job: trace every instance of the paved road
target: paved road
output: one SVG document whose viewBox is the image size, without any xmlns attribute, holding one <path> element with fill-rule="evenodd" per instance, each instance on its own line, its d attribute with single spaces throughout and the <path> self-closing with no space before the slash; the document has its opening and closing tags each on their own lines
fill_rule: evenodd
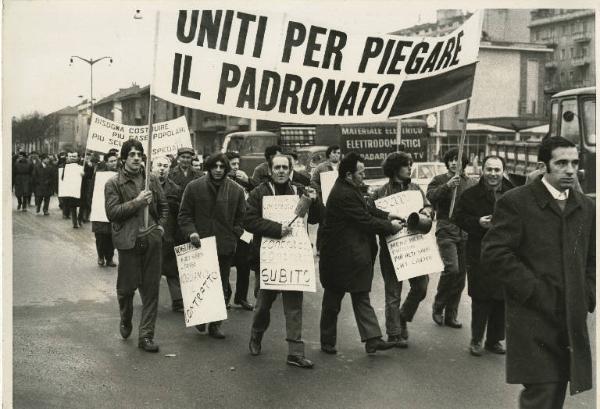
<svg viewBox="0 0 600 409">
<path fill-rule="evenodd" d="M 118 309 L 115 294 L 116 268 L 98 268 L 90 225 L 75 231 L 68 220 L 63 220 L 53 197 L 50 217 L 13 211 L 13 318 L 14 408 L 21 408 L 323 408 L 515 408 L 519 386 L 504 384 L 504 357 L 487 354 L 477 359 L 468 355 L 469 329 L 457 330 L 435 326 L 430 317 L 430 309 L 438 276 L 432 276 L 428 296 L 411 325 L 410 347 L 405 350 L 396 349 L 368 356 L 360 342 L 349 299 L 345 297 L 339 319 L 338 356 L 331 356 L 320 353 L 318 327 L 322 290 L 304 297 L 304 335 L 308 357 L 315 361 L 314 371 L 292 368 L 285 364 L 286 348 L 283 316 L 280 300 L 274 304 L 271 326 L 265 336 L 262 356 L 249 356 L 247 345 L 252 313 L 238 309 L 231 310 L 225 326 L 226 340 L 215 340 L 183 326 L 183 315 L 171 312 L 166 281 L 162 281 L 156 335 L 162 351 L 158 354 L 149 354 L 138 349 L 136 344 L 140 305 L 139 296 L 135 300 L 134 332 L 129 340 L 123 342 L 118 332 Z M 383 327 L 383 281 L 377 268 L 371 299 Z M 567 400 L 567 408 L 595 408 L 595 392 L 588 392 Z M 461 321 L 468 322 L 469 299 L 465 295 L 461 309 Z M 594 322 L 590 317 L 590 331 L 594 333 Z"/>
</svg>

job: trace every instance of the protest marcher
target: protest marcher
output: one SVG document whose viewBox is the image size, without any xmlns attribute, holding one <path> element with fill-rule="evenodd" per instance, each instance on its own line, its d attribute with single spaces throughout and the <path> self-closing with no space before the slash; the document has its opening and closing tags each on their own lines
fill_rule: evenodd
<svg viewBox="0 0 600 409">
<path fill-rule="evenodd" d="M 208 174 L 192 182 L 185 188 L 178 216 L 178 223 L 183 236 L 189 240 L 195 247 L 200 247 L 202 238 L 214 236 L 216 241 L 219 266 L 222 286 L 226 304 L 229 297 L 229 275 L 238 240 L 243 232 L 243 222 L 245 210 L 245 201 L 243 188 L 226 176 L 229 172 L 229 161 L 223 153 L 217 153 L 210 156 L 204 164 Z M 222 322 L 213 322 L 208 325 L 209 335 L 218 339 L 226 338 L 221 327 Z M 203 332 L 204 326 L 199 325 L 197 329 Z"/>
<path fill-rule="evenodd" d="M 162 240 L 162 273 L 166 278 L 172 303 L 172 310 L 175 312 L 182 312 L 184 308 L 183 300 L 177 263 L 174 246 L 184 243 L 183 242 L 177 221 L 183 190 L 169 178 L 170 162 L 169 158 L 161 157 L 153 158 L 152 165 L 152 172 L 157 177 L 165 196 L 169 206 L 169 214 L 164 229 L 165 229 Z"/>
<path fill-rule="evenodd" d="M 41 164 L 40 156 L 38 152 L 34 150 L 34 151 L 30 152 L 29 157 L 29 159 L 32 165 L 33 169 L 37 166 Z M 37 196 L 35 192 L 35 186 L 32 182 L 32 191 L 34 198 L 36 204 L 37 202 Z M 28 205 L 32 207 L 31 199 L 32 201 L 32 198 L 30 194 Z M 33 174 L 32 172 L 32 176 L 33 178 Z"/>
<path fill-rule="evenodd" d="M 241 306 L 245 310 L 253 310 L 254 306 L 247 301 L 247 295 L 249 286 L 250 266 L 250 253 L 251 245 L 242 240 L 238 240 L 236 251 L 232 265 L 236 267 L 236 282 L 234 300 L 234 304 Z M 253 187 L 246 173 L 239 169 L 240 163 L 240 155 L 235 152 L 227 152 L 226 155 L 229 161 L 230 169 L 228 177 L 240 185 L 244 190 L 245 199 L 247 199 L 248 193 Z M 228 294 L 232 293 L 230 284 Z M 227 303 L 229 307 L 229 299 Z"/>
<path fill-rule="evenodd" d="M 464 174 L 464 169 L 468 162 L 466 155 L 459 161 L 457 148 L 452 148 L 444 156 L 444 162 L 448 172 L 434 177 L 428 186 L 426 196 L 434 207 L 437 219 L 436 228 L 436 239 L 444 265 L 444 269 L 440 277 L 433 306 L 432 317 L 436 325 L 445 325 L 452 328 L 462 328 L 462 324 L 457 319 L 461 295 L 465 285 L 466 269 L 465 250 L 467 234 L 449 219 L 449 212 L 454 191 L 457 187 L 456 200 L 458 200 L 465 189 L 474 185 L 474 181 Z M 459 175 L 459 166 L 463 166 Z"/>
<path fill-rule="evenodd" d="M 306 175 L 296 170 L 298 159 L 298 154 L 294 152 L 292 152 L 288 154 L 292 159 L 293 164 L 293 168 L 292 173 L 290 179 L 293 183 L 298 184 L 304 186 L 308 186 L 310 183 L 310 178 Z"/>
<path fill-rule="evenodd" d="M 56 167 L 60 171 L 56 173 L 61 173 L 60 169 L 63 169 L 66 164 L 68 152 L 60 152 L 58 155 L 58 159 Z M 69 213 L 69 209 L 65 206 L 65 202 L 64 198 L 59 196 L 58 199 L 59 205 L 59 209 L 62 211 L 63 219 L 67 219 L 70 217 Z M 59 190 L 58 188 L 59 184 L 59 180 L 58 174 L 55 180 L 55 190 L 58 194 Z"/>
<path fill-rule="evenodd" d="M 408 339 L 409 335 L 407 323 L 412 321 L 420 303 L 426 296 L 429 279 L 428 275 L 422 275 L 409 279 L 410 289 L 401 307 L 400 305 L 403 282 L 398 280 L 387 245 L 385 235 L 380 235 L 380 265 L 385 287 L 385 308 L 386 330 L 389 342 L 394 342 L 399 347 L 404 348 L 408 346 Z M 418 211 L 431 219 L 432 208 L 424 193 L 418 185 L 411 182 L 411 168 L 413 161 L 409 154 L 402 152 L 395 152 L 387 156 L 382 164 L 383 174 L 389 178 L 388 182 L 374 192 L 373 200 L 389 196 L 404 191 L 419 191 L 423 199 L 423 207 Z"/>
<path fill-rule="evenodd" d="M 94 185 L 93 180 L 96 168 L 99 159 L 97 155 L 90 152 L 87 152 L 83 161 L 83 173 L 81 186 L 80 203 L 80 211 L 79 218 L 84 223 L 88 223 L 91 211 L 92 198 Z"/>
<path fill-rule="evenodd" d="M 31 181 L 33 170 L 33 166 L 27 158 L 25 151 L 20 151 L 17 159 L 13 167 L 13 177 L 14 191 L 17 198 L 18 204 L 17 210 L 27 211 L 31 194 Z"/>
<path fill-rule="evenodd" d="M 92 221 L 92 231 L 95 235 L 97 255 L 97 264 L 100 266 L 115 267 L 118 265 L 113 261 L 114 253 L 114 248 L 111 229 L 111 222 Z M 96 174 L 107 171 L 116 172 L 118 159 L 116 152 L 108 152 L 104 157 L 103 166 L 99 165 L 97 170 L 94 175 L 92 182 L 92 195 L 93 193 L 93 187 L 96 181 Z"/>
<path fill-rule="evenodd" d="M 507 340 L 506 378 L 508 383 L 524 385 L 519 401 L 520 408 L 563 408 L 568 381 L 572 395 L 592 388 L 592 360 L 586 318 L 595 308 L 596 247 L 595 242 L 595 203 L 573 188 L 579 165 L 577 146 L 562 137 L 553 137 L 541 142 L 538 153 L 538 161 L 545 163 L 545 174 L 530 184 L 512 189 L 498 200 L 491 221 L 492 225 L 482 242 L 482 260 L 485 264 L 484 272 L 504 284 L 506 300 Z"/>
<path fill-rule="evenodd" d="M 150 174 L 149 189 L 145 191 L 145 175 L 142 171 L 143 146 L 139 141 L 131 139 L 123 143 L 120 155 L 124 164 L 122 169 L 105 184 L 105 208 L 108 219 L 112 222 L 112 232 L 113 242 L 119 253 L 119 261 L 117 283 L 117 294 L 120 312 L 120 333 L 125 340 L 132 332 L 133 298 L 136 289 L 139 289 L 143 305 L 139 329 L 138 347 L 148 352 L 158 352 L 159 347 L 154 341 L 154 330 L 157 314 L 158 300 L 162 258 L 162 236 L 168 215 L 168 205 L 157 179 Z M 149 207 L 148 226 L 144 223 L 145 207 Z"/>
<path fill-rule="evenodd" d="M 193 157 L 192 160 L 191 165 L 192 163 L 192 168 L 200 172 L 202 172 L 202 161 L 200 156 L 197 155 Z"/>
<path fill-rule="evenodd" d="M 320 325 L 320 338 L 322 351 L 331 354 L 337 353 L 336 347 L 337 335 L 337 319 L 345 293 L 350 293 L 355 317 L 362 342 L 365 342 L 366 353 L 374 353 L 378 350 L 384 350 L 394 347 L 397 343 L 383 341 L 381 332 L 374 309 L 371 305 L 369 295 L 372 284 L 374 263 L 377 250 L 375 234 L 391 235 L 401 230 L 402 225 L 396 216 L 368 205 L 359 189 L 365 175 L 364 159 L 355 152 L 350 152 L 339 164 L 338 177 L 327 201 L 319 263 L 320 279 L 324 289 Z"/>
<path fill-rule="evenodd" d="M 478 184 L 464 191 L 456 206 L 454 220 L 457 225 L 468 233 L 466 253 L 468 292 L 471 298 L 471 334 L 470 353 L 475 356 L 481 356 L 483 351 L 483 337 L 486 333 L 485 349 L 496 354 L 504 354 L 505 350 L 500 341 L 505 339 L 505 318 L 503 288 L 500 283 L 485 274 L 480 260 L 481 252 L 481 242 L 491 225 L 491 220 L 496 201 L 513 186 L 503 175 L 504 171 L 504 161 L 498 156 L 489 156 L 484 159 L 482 176 Z"/>
<path fill-rule="evenodd" d="M 43 153 L 40 158 L 42 160 L 34 166 L 32 174 L 33 188 L 35 196 L 36 213 L 39 213 L 42 208 L 42 201 L 43 203 L 43 213 L 45 216 L 49 215 L 49 207 L 50 197 L 52 196 L 57 170 L 50 164 L 50 160 L 47 154 Z"/>
<path fill-rule="evenodd" d="M 254 186 L 258 186 L 261 183 L 270 181 L 269 166 L 269 162 L 271 158 L 278 154 L 282 154 L 283 150 L 281 146 L 277 145 L 271 145 L 266 148 L 264 154 L 266 161 L 258 165 L 254 170 L 252 176 L 252 182 Z"/>
<path fill-rule="evenodd" d="M 340 147 L 337 145 L 330 145 L 326 151 L 326 160 L 318 165 L 313 171 L 311 178 L 311 186 L 318 190 L 319 198 L 320 221 L 317 231 L 316 243 L 317 253 L 319 255 L 321 240 L 322 242 L 322 221 L 325 216 L 325 204 L 323 198 L 321 186 L 321 179 L 320 174 L 324 172 L 333 171 L 337 171 L 341 157 Z"/>
<path fill-rule="evenodd" d="M 81 215 L 79 213 L 78 209 L 80 206 L 81 201 L 80 198 L 70 197 L 63 197 L 63 213 L 71 217 L 73 228 L 81 227 L 82 223 Z M 65 165 L 59 172 L 59 178 L 64 178 L 64 176 L 66 165 L 74 163 L 75 164 L 79 164 L 79 154 L 76 152 L 68 152 L 66 160 Z"/>
<path fill-rule="evenodd" d="M 271 175 L 270 180 L 260 184 L 251 192 L 247 201 L 247 212 L 245 220 L 245 229 L 254 234 L 252 253 L 252 258 L 255 271 L 259 270 L 260 254 L 260 248 L 262 237 L 268 237 L 280 239 L 292 233 L 292 227 L 267 219 L 263 218 L 263 198 L 267 196 L 307 194 L 314 202 L 316 198 L 316 192 L 312 189 L 305 189 L 292 184 L 289 178 L 292 167 L 292 161 L 289 156 L 277 155 L 271 157 L 268 161 Z M 302 340 L 302 315 L 303 293 L 299 291 L 281 291 L 286 325 L 286 340 L 288 344 L 287 365 L 310 369 L 314 366 L 313 362 L 306 358 L 304 344 Z M 274 290 L 259 289 L 252 326 L 249 348 L 252 355 L 259 355 L 261 351 L 261 343 L 264 333 L 270 325 L 270 309 L 279 292 Z"/>
<path fill-rule="evenodd" d="M 185 147 L 178 149 L 177 158 L 177 165 L 169 172 L 169 178 L 183 190 L 191 181 L 201 177 L 204 173 L 195 169 L 191 165 L 192 159 L 195 154 L 194 149 Z"/>
</svg>

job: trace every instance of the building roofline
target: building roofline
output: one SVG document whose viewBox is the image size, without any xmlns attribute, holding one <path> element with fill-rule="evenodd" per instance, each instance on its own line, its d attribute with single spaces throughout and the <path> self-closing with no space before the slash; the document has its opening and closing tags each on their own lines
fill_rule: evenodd
<svg viewBox="0 0 600 409">
<path fill-rule="evenodd" d="M 546 46 L 541 44 L 531 43 L 503 43 L 499 44 L 492 42 L 488 42 L 480 41 L 480 49 L 495 49 L 499 50 L 520 51 L 552 53 L 554 50 Z"/>
<path fill-rule="evenodd" d="M 541 18 L 532 20 L 528 26 L 529 28 L 541 26 L 549 24 L 553 24 L 558 22 L 567 21 L 580 18 L 582 17 L 593 16 L 595 15 L 595 9 L 585 9 L 580 11 L 570 13 L 560 14 L 548 17 Z"/>
</svg>

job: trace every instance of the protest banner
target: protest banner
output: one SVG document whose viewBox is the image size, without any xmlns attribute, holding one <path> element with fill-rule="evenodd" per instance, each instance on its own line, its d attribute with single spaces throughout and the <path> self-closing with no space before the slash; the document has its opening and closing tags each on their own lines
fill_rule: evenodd
<svg viewBox="0 0 600 409">
<path fill-rule="evenodd" d="M 196 248 L 190 243 L 174 247 L 179 274 L 184 306 L 184 315 L 186 327 L 224 320 L 227 316 L 218 260 L 215 237 L 201 238 L 201 248 Z"/>
<path fill-rule="evenodd" d="M 281 239 L 262 237 L 260 252 L 260 288 L 272 290 L 316 292 L 315 268 L 312 247 L 306 228 L 304 219 L 298 218 L 292 224 L 293 230 L 291 234 Z M 264 196 L 263 201 L 263 218 L 287 224 L 295 218 L 295 209 L 299 199 L 296 195 L 281 195 L 279 196 Z"/>
<path fill-rule="evenodd" d="M 105 199 L 104 190 L 106 182 L 112 177 L 117 174 L 117 172 L 109 171 L 104 171 L 100 172 L 96 172 L 95 177 L 95 182 L 93 190 L 92 203 L 90 215 L 90 220 L 98 222 L 109 222 L 105 210 Z"/>
<path fill-rule="evenodd" d="M 404 228 L 399 232 L 385 238 L 398 280 L 401 281 L 418 276 L 441 272 L 443 269 L 443 265 L 433 230 L 426 234 L 411 234 Z M 384 211 L 393 212 L 406 219 L 409 214 L 419 211 L 423 206 L 423 199 L 420 191 L 404 191 L 379 199 L 375 201 L 376 206 Z"/>
<path fill-rule="evenodd" d="M 123 143 L 130 139 L 134 139 L 139 140 L 142 144 L 146 153 L 148 150 L 148 126 L 133 126 L 120 124 L 93 113 L 88 134 L 86 149 L 99 152 L 107 152 L 113 148 L 120 149 Z M 163 156 L 169 154 L 176 155 L 179 148 L 184 147 L 193 147 L 185 116 L 180 117 L 169 121 L 153 124 L 152 157 Z"/>
<path fill-rule="evenodd" d="M 58 168 L 58 197 L 70 197 L 79 199 L 80 197 L 82 177 L 83 167 L 76 163 L 69 163 L 63 168 Z"/>
<path fill-rule="evenodd" d="M 320 173 L 321 187 L 323 202 L 324 205 L 326 205 L 329 195 L 333 187 L 338 176 L 338 171 L 334 170 L 335 171 L 329 171 Z"/>
<path fill-rule="evenodd" d="M 337 124 L 382 121 L 392 117 L 414 116 L 462 102 L 471 96 L 481 34 L 482 12 L 477 12 L 461 26 L 441 37 L 373 35 L 353 31 L 354 27 L 341 27 L 319 21 L 319 16 L 309 19 L 296 18 L 292 12 L 280 12 L 265 8 L 252 11 L 231 9 L 173 10 L 161 12 L 157 45 L 157 66 L 162 67 L 154 73 L 153 94 L 172 103 L 215 113 L 262 120 L 312 124 Z"/>
</svg>

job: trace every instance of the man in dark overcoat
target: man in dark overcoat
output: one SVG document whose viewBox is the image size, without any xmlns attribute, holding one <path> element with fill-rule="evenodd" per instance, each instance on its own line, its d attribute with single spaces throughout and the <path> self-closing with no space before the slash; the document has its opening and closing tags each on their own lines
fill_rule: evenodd
<svg viewBox="0 0 600 409">
<path fill-rule="evenodd" d="M 194 149 L 187 147 L 178 148 L 177 159 L 177 165 L 172 168 L 169 173 L 169 178 L 183 190 L 192 181 L 199 178 L 204 175 L 203 171 L 193 168 L 191 164 L 192 159 L 195 154 Z"/>
<path fill-rule="evenodd" d="M 27 211 L 30 195 L 31 197 L 31 179 L 33 171 L 33 165 L 27 158 L 25 151 L 20 151 L 17 159 L 13 167 L 13 179 L 14 191 L 17 198 L 18 204 L 17 210 Z"/>
<path fill-rule="evenodd" d="M 392 221 L 393 215 L 368 205 L 359 189 L 365 174 L 364 159 L 354 152 L 350 152 L 341 162 L 338 170 L 339 176 L 334 185 L 327 202 L 323 229 L 322 244 L 319 263 L 320 281 L 324 288 L 320 325 L 322 351 L 331 354 L 336 354 L 337 328 L 337 319 L 345 293 L 350 293 L 355 317 L 362 342 L 366 342 L 365 347 L 368 354 L 396 346 L 394 342 L 386 342 L 381 339 L 382 335 L 374 309 L 371 305 L 369 295 L 372 285 L 374 261 L 376 256 L 377 247 L 375 234 L 391 235 L 403 228 L 398 220 Z"/>
<path fill-rule="evenodd" d="M 499 199 L 492 217 L 492 226 L 482 241 L 482 259 L 487 265 L 484 271 L 501 282 L 505 287 L 507 324 L 507 383 L 521 383 L 525 387 L 520 396 L 520 408 L 559 408 L 563 405 L 568 381 L 572 395 L 592 388 L 592 363 L 586 317 L 595 307 L 595 206 L 592 200 L 572 189 L 579 165 L 577 147 L 562 137 L 551 137 L 539 144 L 538 161 L 543 162 L 546 170 L 543 176 L 530 184 L 513 189 Z"/>
<path fill-rule="evenodd" d="M 49 215 L 49 201 L 53 193 L 54 181 L 56 174 L 56 168 L 50 164 L 49 156 L 44 153 L 41 156 L 41 161 L 34 165 L 32 176 L 33 186 L 35 195 L 36 213 L 39 213 L 42 207 L 42 201 L 43 203 L 43 213 L 45 216 Z"/>
<path fill-rule="evenodd" d="M 228 160 L 224 153 L 218 153 L 210 156 L 205 163 L 207 171 L 206 175 L 189 183 L 184 191 L 178 215 L 178 223 L 183 236 L 195 246 L 200 247 L 200 239 L 215 236 L 219 267 L 225 303 L 229 297 L 229 274 L 235 253 L 238 240 L 243 232 L 242 224 L 244 219 L 245 209 L 245 198 L 243 188 L 226 176 L 230 169 Z M 220 339 L 225 338 L 220 321 L 210 323 L 208 327 L 210 337 Z M 201 331 L 204 327 L 200 325 L 196 328 Z"/>
<path fill-rule="evenodd" d="M 471 329 L 472 334 L 470 348 L 470 353 L 475 356 L 481 356 L 484 348 L 482 342 L 487 327 L 485 349 L 493 353 L 504 354 L 505 350 L 500 341 L 505 339 L 505 318 L 504 299 L 502 287 L 498 281 L 486 276 L 480 263 L 481 241 L 491 225 L 491 220 L 496 201 L 513 186 L 509 180 L 503 177 L 504 169 L 504 160 L 497 156 L 487 156 L 482 163 L 483 172 L 478 184 L 466 190 L 457 203 L 454 218 L 455 223 L 468 234 L 466 253 L 468 292 L 472 300 Z"/>
</svg>

